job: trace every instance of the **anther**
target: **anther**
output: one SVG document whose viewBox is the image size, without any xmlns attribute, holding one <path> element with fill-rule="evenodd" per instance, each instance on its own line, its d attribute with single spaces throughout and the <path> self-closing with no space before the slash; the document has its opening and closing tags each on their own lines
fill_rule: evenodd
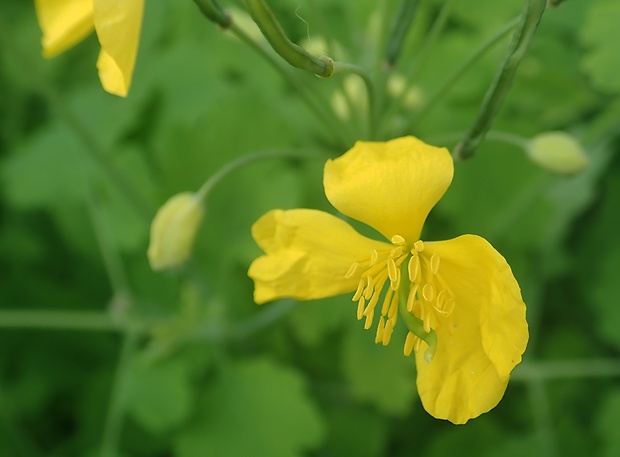
<svg viewBox="0 0 620 457">
<path fill-rule="evenodd" d="M 373 249 L 371 253 L 370 264 L 370 266 L 374 266 L 376 263 L 378 259 L 378 253 L 376 249 Z"/>
<path fill-rule="evenodd" d="M 383 335 L 383 339 L 382 342 L 383 346 L 387 346 L 390 342 L 393 331 L 395 324 L 395 320 L 393 319 L 388 319 L 386 323 Z"/>
<path fill-rule="evenodd" d="M 435 296 L 435 291 L 433 286 L 429 283 L 428 283 L 423 286 L 422 291 L 422 295 L 426 301 L 431 302 L 434 300 Z"/>
<path fill-rule="evenodd" d="M 415 242 L 413 246 L 416 252 L 422 252 L 424 249 L 424 244 L 422 240 L 419 240 Z"/>
<path fill-rule="evenodd" d="M 420 261 L 418 256 L 414 254 L 410 259 L 408 263 L 408 272 L 409 280 L 412 282 L 416 282 L 420 266 Z"/>
<path fill-rule="evenodd" d="M 400 284 L 400 271 L 397 267 L 395 262 L 393 258 L 387 258 L 387 265 L 388 275 L 390 279 L 391 285 L 392 290 L 397 290 Z"/>
<path fill-rule="evenodd" d="M 391 239 L 392 244 L 399 246 L 403 246 L 405 244 L 405 240 L 402 236 L 398 235 L 394 235 Z"/>
<path fill-rule="evenodd" d="M 372 278 L 369 276 L 367 276 L 367 283 L 365 288 L 364 297 L 368 301 L 372 296 L 374 292 L 374 286 Z"/>
<path fill-rule="evenodd" d="M 397 314 L 399 298 L 397 294 L 395 294 L 392 299 L 388 312 L 388 318 L 391 320 L 395 320 L 396 312 Z"/>
<path fill-rule="evenodd" d="M 378 343 L 383 341 L 383 337 L 385 325 L 385 320 L 383 316 L 381 316 L 378 323 L 376 335 L 375 339 L 375 343 L 378 344 Z"/>
<path fill-rule="evenodd" d="M 345 279 L 350 279 L 355 273 L 359 265 L 359 263 L 358 262 L 354 262 L 350 267 L 346 274 L 345 275 Z"/>
<path fill-rule="evenodd" d="M 414 346 L 416 342 L 416 337 L 413 333 L 409 332 L 408 333 L 405 340 L 404 349 L 404 354 L 405 356 L 409 356 L 412 352 L 414 348 Z"/>
<path fill-rule="evenodd" d="M 360 279 L 358 285 L 357 289 L 353 297 L 352 296 L 352 301 L 358 301 L 361 297 L 363 293 L 364 289 L 365 283 L 364 279 Z"/>
<path fill-rule="evenodd" d="M 364 324 L 364 329 L 368 329 L 372 326 L 372 322 L 374 317 L 374 310 L 366 316 L 365 325 Z"/>
<path fill-rule="evenodd" d="M 357 319 L 360 320 L 363 316 L 364 308 L 364 304 L 360 301 L 358 302 L 357 313 Z"/>
<path fill-rule="evenodd" d="M 416 299 L 417 291 L 419 287 L 420 286 L 416 283 L 410 287 L 410 290 L 407 301 L 407 311 L 409 312 L 413 312 L 414 304 Z"/>
<path fill-rule="evenodd" d="M 438 271 L 440 263 L 440 258 L 437 254 L 433 254 L 430 260 L 431 270 L 434 276 L 435 275 L 436 275 Z"/>
</svg>

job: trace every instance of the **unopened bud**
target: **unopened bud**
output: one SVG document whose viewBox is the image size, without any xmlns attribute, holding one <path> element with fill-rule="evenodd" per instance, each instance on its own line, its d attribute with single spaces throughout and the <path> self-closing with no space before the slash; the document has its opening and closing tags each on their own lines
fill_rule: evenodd
<svg viewBox="0 0 620 457">
<path fill-rule="evenodd" d="M 204 208 L 201 200 L 197 198 L 195 194 L 188 192 L 184 192 L 171 197 L 158 211 L 151 225 L 151 238 L 147 254 L 152 270 L 162 270 L 180 265 L 186 261 L 190 255 L 195 237 L 204 215 Z"/>
<path fill-rule="evenodd" d="M 572 136 L 564 132 L 556 131 L 551 131 L 540 134 L 531 139 L 527 147 L 527 152 L 530 158 L 541 167 L 553 172 L 561 174 L 575 174 L 583 170 L 588 165 L 588 158 L 579 142 Z"/>
</svg>

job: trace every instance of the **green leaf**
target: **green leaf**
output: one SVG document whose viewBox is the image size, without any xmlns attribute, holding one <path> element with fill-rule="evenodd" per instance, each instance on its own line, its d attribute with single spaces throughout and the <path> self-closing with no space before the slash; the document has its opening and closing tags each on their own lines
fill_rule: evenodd
<svg viewBox="0 0 620 457">
<path fill-rule="evenodd" d="M 354 327 L 349 330 L 343 343 L 343 369 L 352 393 L 358 400 L 371 404 L 384 412 L 394 415 L 405 415 L 412 407 L 416 389 L 413 357 L 407 358 L 403 354 L 404 335 L 399 332 L 395 331 L 390 344 L 386 347 L 374 343 L 375 327 L 371 330 L 365 331 L 363 327 L 363 322 L 356 322 Z"/>
<path fill-rule="evenodd" d="M 207 392 L 199 407 L 202 414 L 176 440 L 175 457 L 227 456 L 232 457 L 258 456 L 281 457 L 300 456 L 320 443 L 323 437 L 323 427 L 319 414 L 306 395 L 303 379 L 296 371 L 279 366 L 269 359 L 256 359 L 237 362 L 223 370 Z"/>
<path fill-rule="evenodd" d="M 153 433 L 160 433 L 179 425 L 187 418 L 191 410 L 192 396 L 188 368 L 178 360 L 173 362 L 138 362 L 134 368 L 132 375 L 131 385 L 127 401 L 128 411 L 144 428 Z"/>
<path fill-rule="evenodd" d="M 589 48 L 589 52 L 585 55 L 582 61 L 582 67 L 597 88 L 604 91 L 620 92 L 620 80 L 617 76 L 620 72 L 620 55 L 617 44 L 620 40 L 620 29 L 617 24 L 620 16 L 620 3 L 616 0 L 602 0 L 598 2 L 593 2 L 580 33 L 583 43 Z"/>
<path fill-rule="evenodd" d="M 602 450 L 601 457 L 612 457 L 620 455 L 620 434 L 617 433 L 620 428 L 620 389 L 616 389 L 607 395 L 599 415 L 596 425 L 598 432 L 602 440 Z"/>
</svg>

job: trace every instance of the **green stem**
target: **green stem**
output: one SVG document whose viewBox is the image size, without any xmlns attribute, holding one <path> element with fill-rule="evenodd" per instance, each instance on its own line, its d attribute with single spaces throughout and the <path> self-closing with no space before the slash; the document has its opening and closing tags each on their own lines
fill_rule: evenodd
<svg viewBox="0 0 620 457">
<path fill-rule="evenodd" d="M 250 47 L 269 63 L 280 75 L 287 82 L 295 89 L 309 109 L 330 133 L 336 143 L 338 148 L 346 148 L 350 146 L 351 140 L 346 133 L 347 129 L 329 108 L 329 104 L 325 98 L 321 96 L 318 92 L 310 93 L 306 84 L 291 74 L 266 48 L 255 41 L 233 22 L 230 29 L 239 39 Z"/>
<path fill-rule="evenodd" d="M 400 55 L 404 41 L 411 27 L 419 4 L 419 0 L 403 0 L 402 2 L 389 36 L 385 56 L 385 61 L 388 67 L 393 67 L 398 59 Z"/>
<path fill-rule="evenodd" d="M 522 149 L 526 149 L 530 140 L 522 136 L 502 131 L 491 130 L 487 132 L 486 139 L 494 141 L 501 142 L 513 145 Z M 428 138 L 428 141 L 433 144 L 443 145 L 457 142 L 464 136 L 465 132 L 460 132 L 456 133 L 452 133 L 435 136 Z"/>
<path fill-rule="evenodd" d="M 442 32 L 453 6 L 454 0 L 446 0 L 432 25 L 430 30 L 426 36 L 425 40 L 421 48 L 418 52 L 414 60 L 411 71 L 408 75 L 408 79 L 411 81 L 423 66 L 435 43 L 437 38 Z"/>
<path fill-rule="evenodd" d="M 485 96 L 477 118 L 466 136 L 455 149 L 455 158 L 467 159 L 473 155 L 489 129 L 511 87 L 518 67 L 525 54 L 536 31 L 541 18 L 546 8 L 547 0 L 527 0 L 520 26 L 517 28 L 505 59 L 496 76 Z"/>
<path fill-rule="evenodd" d="M 58 114 L 69 127 L 93 159 L 126 197 L 138 212 L 146 219 L 150 219 L 152 215 L 152 210 L 149 204 L 143 199 L 123 173 L 110 161 L 108 156 L 91 133 L 65 101 L 65 99 L 54 86 L 48 83 L 44 78 L 40 77 L 41 73 L 32 62 L 28 59 L 16 40 L 12 38 L 5 23 L 0 19 L 0 42 L 8 52 L 12 52 L 16 59 L 24 69 L 24 74 L 30 78 L 38 91 L 47 102 Z"/>
<path fill-rule="evenodd" d="M 517 366 L 511 376 L 511 380 L 521 381 L 563 379 L 571 379 L 593 377 L 620 377 L 620 359 L 603 359 L 599 360 L 576 360 L 560 361 L 538 362 L 526 362 Z"/>
<path fill-rule="evenodd" d="M 512 30 L 519 21 L 521 17 L 517 17 L 506 24 L 487 40 L 478 47 L 445 81 L 440 87 L 428 100 L 420 110 L 416 113 L 412 125 L 420 122 L 423 117 L 428 114 L 441 98 L 443 98 L 454 85 L 472 66 L 483 55 L 503 38 Z"/>
<path fill-rule="evenodd" d="M 215 0 L 194 0 L 204 16 L 210 20 L 216 23 L 226 30 L 231 24 L 231 19 L 219 6 Z"/>
<path fill-rule="evenodd" d="M 351 73 L 360 77 L 363 81 L 366 88 L 368 99 L 368 131 L 370 138 L 373 138 L 377 125 L 377 105 L 375 99 L 375 93 L 373 81 L 367 71 L 356 65 L 344 62 L 334 62 L 334 73 Z"/>
<path fill-rule="evenodd" d="M 328 57 L 324 57 L 318 58 L 296 44 L 290 41 L 273 13 L 264 0 L 245 0 L 246 5 L 252 17 L 273 49 L 286 61 L 291 65 L 297 68 L 308 71 L 322 77 L 329 77 L 333 72 L 333 61 Z"/>
<path fill-rule="evenodd" d="M 124 335 L 123 341 L 111 394 L 109 406 L 104 425 L 100 457 L 115 457 L 119 455 L 118 449 L 123 420 L 124 418 L 128 391 L 131 380 L 132 362 L 138 346 L 138 332 L 134 329 L 129 329 Z"/>
<path fill-rule="evenodd" d="M 271 150 L 258 152 L 245 155 L 236 159 L 228 163 L 209 177 L 196 193 L 198 199 L 204 200 L 214 187 L 218 185 L 223 179 L 236 170 L 254 162 L 278 158 L 318 158 L 313 152 L 320 152 L 319 150 L 309 149 L 283 149 L 281 150 Z"/>
<path fill-rule="evenodd" d="M 123 321 L 108 313 L 100 312 L 66 311 L 19 310 L 0 310 L 0 328 L 52 329 L 82 331 L 123 331 L 126 325 Z"/>
</svg>

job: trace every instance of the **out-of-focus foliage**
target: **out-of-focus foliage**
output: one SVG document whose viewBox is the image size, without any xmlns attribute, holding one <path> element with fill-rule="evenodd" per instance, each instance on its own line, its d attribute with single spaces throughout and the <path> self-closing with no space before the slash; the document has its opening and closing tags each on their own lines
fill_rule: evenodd
<svg viewBox="0 0 620 457">
<path fill-rule="evenodd" d="M 0 455 L 9 457 L 64 456 L 332 456 L 487 455 L 612 456 L 618 454 L 620 350 L 620 209 L 620 52 L 620 9 L 616 0 L 570 0 L 547 10 L 493 129 L 527 138 L 549 130 L 568 131 L 582 143 L 590 159 L 588 169 L 574 177 L 558 177 L 536 167 L 518 147 L 491 135 L 474 158 L 456 165 L 454 183 L 428 220 L 423 239 L 445 239 L 472 232 L 486 237 L 509 260 L 527 303 L 531 337 L 523 364 L 517 368 L 504 400 L 492 411 L 458 428 L 425 414 L 416 396 L 413 360 L 402 357 L 400 344 L 378 347 L 355 319 L 355 305 L 348 296 L 314 302 L 281 301 L 256 307 L 246 270 L 259 251 L 250 237 L 250 225 L 269 208 L 329 208 L 320 186 L 324 159 L 341 154 L 361 135 L 363 119 L 355 117 L 339 128 L 340 140 L 312 115 L 297 93 L 254 51 L 204 19 L 189 1 L 146 1 L 140 49 L 129 98 L 114 98 L 100 88 L 93 66 L 98 47 L 95 36 L 52 61 L 42 60 L 33 4 L 23 1 L 2 2 L 0 15 Z M 425 55 L 425 39 L 444 1 L 423 0 L 395 71 L 412 80 L 410 104 L 384 112 L 382 137 L 413 133 L 426 141 L 452 147 L 468 129 L 508 45 L 508 36 L 482 56 L 435 105 L 416 120 L 416 114 L 474 49 L 520 12 L 523 1 L 455 1 L 442 33 Z M 327 55 L 381 72 L 376 59 L 400 2 L 318 0 L 297 4 L 269 1 L 294 40 L 325 38 Z M 250 152 L 294 147 L 318 149 L 317 158 L 259 161 L 228 176 L 209 196 L 191 262 L 174 272 L 154 273 L 146 258 L 149 224 L 157 208 L 177 192 L 194 191 L 223 165 Z M 347 78 L 337 74 L 326 80 L 300 74 L 305 87 L 327 105 Z M 44 317 L 43 321 L 27 321 L 28 311 Z"/>
</svg>

